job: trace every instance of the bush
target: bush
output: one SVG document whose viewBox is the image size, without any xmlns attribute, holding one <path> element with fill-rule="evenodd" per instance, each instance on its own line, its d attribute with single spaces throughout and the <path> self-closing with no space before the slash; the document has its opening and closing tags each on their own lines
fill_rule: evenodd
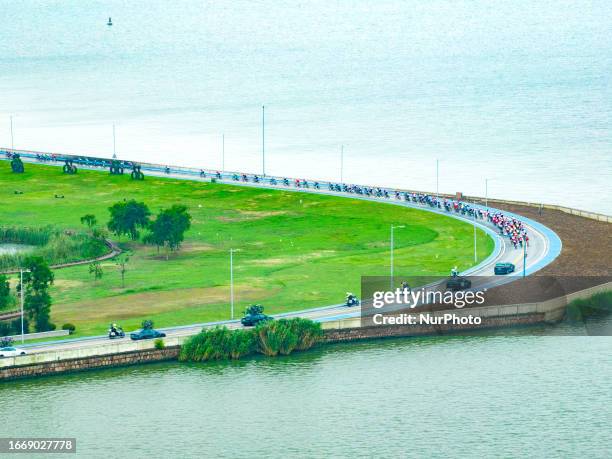
<svg viewBox="0 0 612 459">
<path fill-rule="evenodd" d="M 590 316 L 612 312 L 612 291 L 605 291 L 597 293 L 586 299 L 577 299 L 569 303 L 567 307 L 567 316 L 570 321 L 581 321 Z"/>
<path fill-rule="evenodd" d="M 151 320 L 143 320 L 141 324 L 141 328 L 144 329 L 152 329 L 154 325 L 154 322 Z"/>
<path fill-rule="evenodd" d="M 255 330 L 258 340 L 258 351 L 267 356 L 275 356 L 279 354 L 287 355 L 294 351 L 299 343 L 299 338 L 292 328 L 288 319 L 281 319 L 277 321 L 271 321 L 261 322 L 256 326 Z"/>
<path fill-rule="evenodd" d="M 62 325 L 61 329 L 64 330 L 68 330 L 69 332 L 69 334 L 73 334 L 75 332 L 76 328 L 74 324 L 70 323 L 66 323 Z"/>
<path fill-rule="evenodd" d="M 17 318 L 9 322 L 5 321 L 0 321 L 0 336 L 15 335 L 21 335 L 21 318 Z M 24 317 L 24 333 L 29 333 L 29 324 L 28 320 Z"/>
<path fill-rule="evenodd" d="M 183 344 L 179 357 L 180 361 L 200 361 L 238 359 L 256 353 L 260 353 L 268 356 L 287 355 L 296 350 L 305 350 L 309 349 L 319 342 L 323 335 L 321 324 L 305 319 L 296 318 L 262 322 L 253 329 L 244 329 L 230 330 L 226 327 L 218 326 L 214 328 L 205 329 L 200 333 L 190 338 Z"/>
<path fill-rule="evenodd" d="M 154 345 L 155 349 L 161 350 L 165 349 L 165 344 L 163 339 L 161 338 L 157 338 L 156 340 L 155 338 Z"/>
<path fill-rule="evenodd" d="M 218 326 L 213 328 L 203 329 L 201 333 L 190 338 L 183 344 L 179 358 L 181 360 L 197 361 L 218 360 L 237 359 L 253 353 L 255 349 L 255 337 L 252 330 L 238 330 L 232 331 L 225 327 Z"/>
<path fill-rule="evenodd" d="M 0 339 L 0 347 L 7 347 L 12 346 L 14 341 L 12 337 L 4 336 L 1 338 Z"/>
</svg>

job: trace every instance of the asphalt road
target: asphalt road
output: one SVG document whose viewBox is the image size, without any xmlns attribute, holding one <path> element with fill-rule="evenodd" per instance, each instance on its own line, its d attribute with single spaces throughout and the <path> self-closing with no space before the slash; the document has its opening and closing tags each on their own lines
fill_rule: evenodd
<svg viewBox="0 0 612 459">
<path fill-rule="evenodd" d="M 291 187 L 267 185 L 234 181 L 230 179 L 224 179 L 217 182 L 241 186 L 262 187 L 287 191 L 336 195 L 349 198 L 377 201 L 435 212 L 463 220 L 476 225 L 486 231 L 497 240 L 497 252 L 481 264 L 461 274 L 473 276 L 493 276 L 493 266 L 499 262 L 510 262 L 516 266 L 516 272 L 510 275 L 492 277 L 485 282 L 487 288 L 509 282 L 522 276 L 523 270 L 523 250 L 514 248 L 508 239 L 500 236 L 495 228 L 479 219 L 475 223 L 472 218 L 433 209 L 426 205 L 397 200 L 393 197 L 387 198 L 366 197 L 342 192 L 332 192 L 325 189 L 316 190 L 312 188 L 307 189 Z M 349 308 L 344 305 L 330 305 L 330 306 L 277 315 L 274 317 L 303 317 L 318 321 L 325 321 L 360 316 L 360 307 Z M 22 347 L 27 348 L 29 353 L 39 353 L 56 350 L 82 348 L 110 342 L 106 336 L 71 339 L 44 343 L 27 344 Z M 530 242 L 527 252 L 526 265 L 527 270 L 536 266 L 549 254 L 551 242 L 546 235 L 533 226 L 526 224 Z M 233 328 L 243 327 L 239 321 L 235 320 L 192 325 L 162 329 L 168 336 L 194 335 L 204 327 L 214 326 L 220 324 Z M 147 175 L 199 181 L 209 181 L 209 178 L 202 178 L 189 174 L 173 172 L 169 174 L 161 171 L 147 170 Z M 37 162 L 24 157 L 24 162 Z M 61 167 L 62 162 L 53 164 Z"/>
</svg>

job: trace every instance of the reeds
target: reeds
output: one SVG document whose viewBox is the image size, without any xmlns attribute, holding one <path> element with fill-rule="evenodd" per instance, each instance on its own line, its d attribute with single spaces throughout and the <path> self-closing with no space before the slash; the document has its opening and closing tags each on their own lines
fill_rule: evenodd
<svg viewBox="0 0 612 459">
<path fill-rule="evenodd" d="M 286 355 L 290 354 L 294 351 L 300 351 L 310 349 L 320 341 L 323 335 L 320 324 L 307 319 L 294 318 L 262 322 L 253 329 L 245 329 L 231 330 L 224 326 L 219 326 L 207 329 L 187 340 L 182 346 L 179 358 L 182 361 L 201 361 L 239 359 L 243 357 L 259 353 L 269 356 Z"/>
</svg>

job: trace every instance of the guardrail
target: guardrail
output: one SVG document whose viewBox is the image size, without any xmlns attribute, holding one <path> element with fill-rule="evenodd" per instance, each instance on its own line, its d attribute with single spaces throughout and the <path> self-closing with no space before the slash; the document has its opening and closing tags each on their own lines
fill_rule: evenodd
<svg viewBox="0 0 612 459">
<path fill-rule="evenodd" d="M 145 170 L 161 173 L 166 172 L 198 177 L 206 176 L 214 179 L 219 173 L 223 180 L 231 179 L 235 176 L 242 177 L 243 172 L 233 171 L 220 171 L 208 169 L 200 169 L 182 166 L 167 166 L 153 163 L 118 160 L 126 167 L 136 164 L 141 166 Z M 0 148 L 0 153 L 9 154 L 18 154 L 27 158 L 38 160 L 41 156 L 50 157 L 52 162 L 61 162 L 69 159 L 78 163 L 83 160 L 98 161 L 104 164 L 85 166 L 93 169 L 98 168 L 105 168 L 114 160 L 87 155 L 56 154 L 45 152 L 4 148 Z M 531 207 L 561 211 L 569 214 L 604 222 L 612 223 L 612 217 L 604 214 L 567 207 L 559 205 L 490 198 L 488 202 L 515 205 L 525 205 Z M 398 188 L 383 188 L 367 185 L 355 185 L 362 188 L 378 188 L 390 192 L 398 191 L 402 193 L 434 195 L 430 192 Z M 302 179 L 266 175 L 265 180 L 275 179 L 281 186 L 284 179 L 288 179 L 290 184 Z M 482 197 L 470 196 L 463 196 L 462 201 L 467 202 L 477 200 L 482 203 L 486 199 Z M 321 180 L 311 179 L 311 183 L 317 182 L 321 185 L 326 186 L 338 183 Z M 458 199 L 455 195 L 440 192 L 437 196 L 448 199 Z M 254 177 L 260 174 L 245 174 Z M 45 160 L 41 163 L 50 162 Z"/>
<path fill-rule="evenodd" d="M 24 341 L 35 340 L 33 339 L 49 338 L 66 336 L 70 334 L 69 330 L 58 330 L 54 331 L 40 332 L 24 334 L 23 337 Z M 12 335 L 8 336 L 16 342 L 21 342 L 22 335 Z"/>
</svg>

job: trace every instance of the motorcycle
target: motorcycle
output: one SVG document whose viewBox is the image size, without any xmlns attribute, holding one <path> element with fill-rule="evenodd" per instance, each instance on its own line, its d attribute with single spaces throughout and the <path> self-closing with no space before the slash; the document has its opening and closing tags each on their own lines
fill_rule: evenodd
<svg viewBox="0 0 612 459">
<path fill-rule="evenodd" d="M 359 299 L 355 295 L 351 293 L 347 293 L 345 301 L 345 303 L 347 307 L 358 306 L 360 303 Z"/>
<path fill-rule="evenodd" d="M 125 338 L 125 333 L 121 327 L 119 327 L 111 326 L 108 331 L 108 338 L 111 339 Z"/>
</svg>

